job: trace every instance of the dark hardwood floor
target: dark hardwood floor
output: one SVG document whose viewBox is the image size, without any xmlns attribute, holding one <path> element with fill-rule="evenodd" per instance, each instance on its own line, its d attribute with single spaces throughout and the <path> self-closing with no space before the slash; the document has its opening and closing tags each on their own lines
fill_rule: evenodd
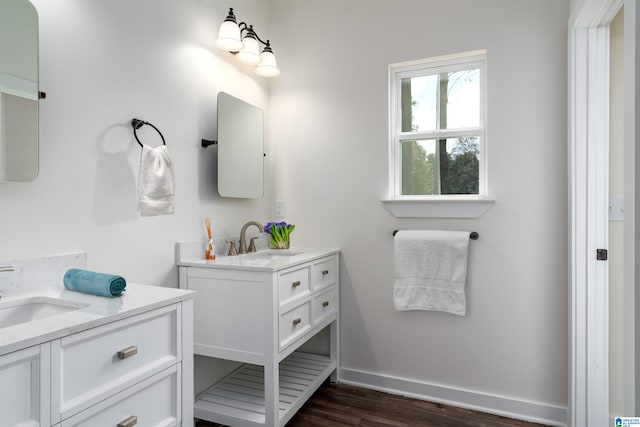
<svg viewBox="0 0 640 427">
<path fill-rule="evenodd" d="M 330 427 L 335 426 L 390 427 L 413 426 L 436 427 L 541 427 L 541 425 L 435 403 L 339 384 L 324 384 L 289 422 L 286 427 Z M 217 427 L 221 425 L 198 420 L 195 427 Z"/>
</svg>

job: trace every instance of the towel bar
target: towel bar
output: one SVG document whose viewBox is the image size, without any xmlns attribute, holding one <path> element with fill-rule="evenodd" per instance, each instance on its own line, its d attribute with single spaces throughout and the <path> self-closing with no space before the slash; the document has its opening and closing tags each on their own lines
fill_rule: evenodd
<svg viewBox="0 0 640 427">
<path fill-rule="evenodd" d="M 469 237 L 470 237 L 471 240 L 478 240 L 480 234 L 474 231 L 472 232 L 471 232 Z M 395 236 L 397 234 L 398 230 L 394 230 L 393 232 L 393 236 Z"/>
</svg>

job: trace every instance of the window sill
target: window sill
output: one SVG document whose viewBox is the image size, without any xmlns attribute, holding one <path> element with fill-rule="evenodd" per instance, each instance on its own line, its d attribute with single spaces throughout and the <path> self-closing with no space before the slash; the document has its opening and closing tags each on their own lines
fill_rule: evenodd
<svg viewBox="0 0 640 427">
<path fill-rule="evenodd" d="M 390 199 L 381 201 L 385 206 L 395 217 L 402 218 L 478 218 L 484 214 L 496 201 L 488 199 L 450 199 L 446 200 L 424 199 Z"/>
</svg>

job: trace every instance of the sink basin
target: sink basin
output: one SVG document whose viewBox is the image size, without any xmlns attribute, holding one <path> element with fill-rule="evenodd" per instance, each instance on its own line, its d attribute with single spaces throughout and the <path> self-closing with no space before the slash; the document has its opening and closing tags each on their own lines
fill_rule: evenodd
<svg viewBox="0 0 640 427">
<path fill-rule="evenodd" d="M 0 303 L 0 328 L 7 327 L 40 319 L 49 317 L 86 307 L 88 304 L 67 301 L 46 297 L 30 297 L 26 298 Z"/>
<path fill-rule="evenodd" d="M 268 258 L 298 255 L 304 253 L 301 251 L 295 251 L 283 249 L 268 249 L 270 250 L 265 250 L 249 254 L 248 255 L 253 258 Z"/>
</svg>

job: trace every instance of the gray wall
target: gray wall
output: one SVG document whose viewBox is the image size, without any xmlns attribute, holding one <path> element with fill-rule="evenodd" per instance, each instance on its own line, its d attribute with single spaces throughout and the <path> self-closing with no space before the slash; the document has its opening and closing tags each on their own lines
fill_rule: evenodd
<svg viewBox="0 0 640 427">
<path fill-rule="evenodd" d="M 343 368 L 563 407 L 567 404 L 568 341 L 567 174 L 566 140 L 567 130 L 567 28 L 569 1 L 552 0 L 520 1 L 500 0 L 470 1 L 407 0 L 400 3 L 383 0 L 321 1 L 273 0 L 272 39 L 282 73 L 270 86 L 271 140 L 276 153 L 271 176 L 275 199 L 286 199 L 289 218 L 296 223 L 295 243 L 324 246 L 339 245 L 342 249 L 342 362 Z M 379 202 L 388 196 L 388 64 L 484 48 L 488 49 L 488 190 L 497 203 L 478 220 L 396 219 Z M 481 238 L 471 244 L 467 289 L 468 313 L 464 318 L 442 313 L 394 311 L 392 303 L 393 255 L 392 230 L 405 228 L 477 230 Z"/>
</svg>

